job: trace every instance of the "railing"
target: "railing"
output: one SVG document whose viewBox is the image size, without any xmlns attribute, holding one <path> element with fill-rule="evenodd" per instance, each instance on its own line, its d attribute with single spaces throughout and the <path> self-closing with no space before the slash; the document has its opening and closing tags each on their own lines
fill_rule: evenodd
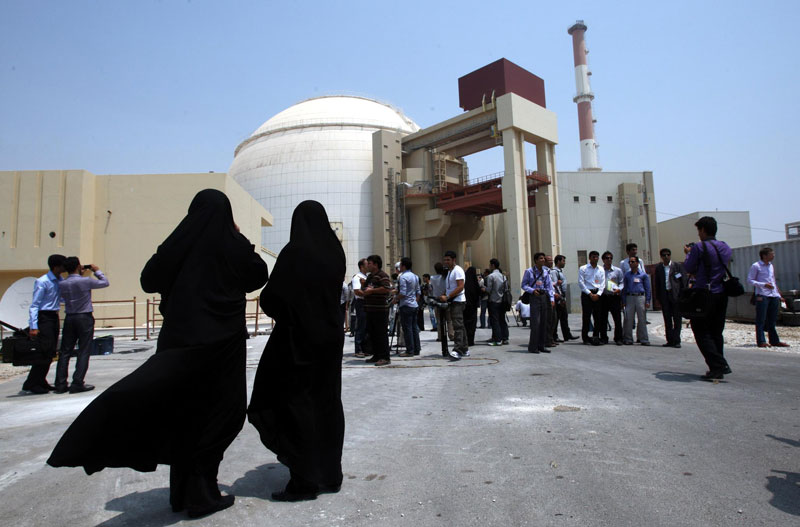
<svg viewBox="0 0 800 527">
<path fill-rule="evenodd" d="M 129 300 L 100 300 L 92 301 L 92 305 L 103 307 L 104 305 L 121 304 L 130 304 L 131 311 L 132 315 L 128 316 L 104 317 L 97 317 L 95 311 L 95 321 L 118 320 L 131 320 L 133 329 L 133 340 L 138 340 L 136 334 L 137 325 L 136 324 L 136 296 Z"/>
<path fill-rule="evenodd" d="M 156 330 L 161 327 L 161 323 L 163 323 L 163 317 L 159 314 L 158 309 L 161 300 L 154 297 L 151 299 L 147 299 L 146 334 L 146 339 L 150 341 L 152 333 L 155 339 Z M 258 334 L 259 324 L 262 315 L 267 316 L 260 311 L 259 302 L 259 297 L 246 300 L 245 316 L 245 320 L 254 320 L 254 331 L 251 336 L 255 336 Z M 253 302 L 253 312 L 248 312 L 249 306 Z M 274 320 L 271 320 L 271 326 L 274 327 Z"/>
</svg>

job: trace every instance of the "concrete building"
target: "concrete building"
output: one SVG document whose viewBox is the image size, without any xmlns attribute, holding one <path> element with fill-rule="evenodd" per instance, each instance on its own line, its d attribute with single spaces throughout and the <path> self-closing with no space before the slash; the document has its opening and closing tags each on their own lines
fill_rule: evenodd
<svg viewBox="0 0 800 527">
<path fill-rule="evenodd" d="M 375 253 L 380 246 L 373 243 L 373 218 L 383 216 L 384 204 L 380 193 L 376 196 L 370 177 L 374 170 L 373 133 L 380 131 L 394 133 L 399 138 L 420 129 L 416 124 L 390 105 L 362 97 L 344 96 L 326 96 L 303 101 L 284 110 L 269 119 L 237 147 L 228 174 L 274 216 L 275 227 L 264 231 L 263 246 L 277 254 L 289 240 L 292 212 L 301 201 L 309 199 L 317 200 L 325 206 L 332 226 L 337 232 L 345 250 L 349 273 L 356 272 L 358 259 Z M 398 143 L 391 142 L 393 155 L 389 160 L 399 165 Z"/>
<path fill-rule="evenodd" d="M 785 224 L 786 238 L 787 240 L 800 238 L 800 222 L 793 222 Z"/>
<path fill-rule="evenodd" d="M 697 231 L 694 225 L 699 218 L 706 216 L 711 216 L 715 218 L 718 224 L 717 238 L 724 241 L 733 248 L 752 245 L 752 238 L 749 211 L 699 211 L 667 220 L 658 222 L 658 235 L 660 243 L 660 248 L 670 248 L 674 256 L 681 254 L 683 246 L 690 242 L 697 240 Z"/>
<path fill-rule="evenodd" d="M 139 276 L 144 265 L 160 244 L 186 214 L 191 200 L 198 191 L 207 188 L 214 188 L 224 192 L 231 201 L 235 220 L 244 235 L 253 242 L 269 266 L 274 262 L 274 255 L 261 248 L 260 241 L 263 229 L 272 225 L 272 216 L 232 179 L 223 173 L 113 175 L 96 175 L 85 170 L 51 170 L 47 171 L 0 171 L 0 255 L 0 296 L 14 281 L 27 276 L 38 277 L 47 271 L 47 257 L 54 253 L 79 257 L 84 264 L 95 263 L 107 274 L 112 286 L 94 291 L 93 298 L 100 301 L 138 298 L 141 304 L 146 296 L 139 286 Z M 118 316 L 122 308 L 107 307 L 98 316 Z M 139 305 L 137 320 L 144 322 L 144 307 Z"/>
</svg>

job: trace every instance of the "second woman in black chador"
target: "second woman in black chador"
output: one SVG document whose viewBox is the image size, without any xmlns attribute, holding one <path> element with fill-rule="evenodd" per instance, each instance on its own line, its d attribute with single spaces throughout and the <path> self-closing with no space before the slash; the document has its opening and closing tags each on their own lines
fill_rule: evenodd
<svg viewBox="0 0 800 527">
<path fill-rule="evenodd" d="M 137 369 L 104 391 L 75 420 L 58 443 L 48 461 L 51 466 L 82 466 L 88 475 L 108 467 L 129 467 L 139 471 L 154 471 L 159 463 L 170 465 L 170 502 L 174 511 L 186 509 L 193 518 L 223 509 L 233 504 L 234 496 L 221 496 L 217 484 L 217 472 L 224 452 L 242 428 L 246 412 L 246 358 L 245 293 L 261 287 L 267 279 L 267 266 L 235 225 L 229 200 L 221 191 L 207 189 L 197 193 L 190 206 L 187 215 L 147 263 L 140 277 L 143 291 L 161 294 L 160 310 L 164 318 L 156 353 Z"/>
<path fill-rule="evenodd" d="M 276 322 L 259 364 L 248 413 L 249 420 L 258 430 L 262 441 L 290 471 L 290 480 L 283 491 L 272 493 L 273 498 L 280 501 L 296 501 L 315 498 L 321 492 L 338 492 L 342 482 L 341 459 L 345 425 L 341 399 L 341 365 L 344 337 L 339 311 L 342 278 L 345 273 L 345 256 L 340 242 L 331 228 L 324 207 L 316 201 L 304 201 L 295 208 L 292 220 L 290 240 L 278 256 L 272 275 L 260 298 L 262 309 Z"/>
</svg>

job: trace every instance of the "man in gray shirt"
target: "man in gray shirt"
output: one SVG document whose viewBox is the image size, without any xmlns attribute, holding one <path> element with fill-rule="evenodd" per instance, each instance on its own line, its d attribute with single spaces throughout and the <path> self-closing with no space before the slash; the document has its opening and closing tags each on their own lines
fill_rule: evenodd
<svg viewBox="0 0 800 527">
<path fill-rule="evenodd" d="M 102 271 L 95 265 L 86 266 L 93 271 L 95 278 L 80 276 L 84 268 L 77 257 L 68 257 L 63 266 L 70 275 L 60 283 L 60 290 L 65 306 L 65 316 L 60 349 L 56 372 L 55 393 L 64 393 L 69 389 L 70 394 L 93 390 L 94 386 L 83 382 L 88 369 L 89 357 L 93 340 L 94 322 L 91 290 L 108 287 L 109 283 Z M 76 342 L 79 346 L 72 385 L 67 386 L 69 360 Z"/>
<path fill-rule="evenodd" d="M 498 346 L 502 344 L 508 344 L 509 332 L 505 317 L 505 313 L 502 305 L 503 295 L 506 285 L 506 278 L 503 276 L 498 259 L 492 258 L 490 261 L 490 273 L 485 281 L 488 295 L 489 320 L 492 331 L 492 336 L 487 345 Z"/>
</svg>

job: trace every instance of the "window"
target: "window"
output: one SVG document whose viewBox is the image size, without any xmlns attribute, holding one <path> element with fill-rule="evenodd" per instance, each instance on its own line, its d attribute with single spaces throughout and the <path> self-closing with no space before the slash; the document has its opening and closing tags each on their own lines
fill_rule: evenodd
<svg viewBox="0 0 800 527">
<path fill-rule="evenodd" d="M 611 203 L 612 201 L 613 203 L 613 197 L 611 196 L 607 196 L 607 202 Z"/>
<path fill-rule="evenodd" d="M 587 251 L 585 250 L 578 250 L 577 253 L 578 266 L 582 266 L 587 264 L 588 262 L 587 255 Z"/>
<path fill-rule="evenodd" d="M 579 196 L 574 196 L 573 199 L 574 203 L 579 203 Z"/>
<path fill-rule="evenodd" d="M 592 203 L 596 203 L 596 196 L 591 196 L 590 198 L 590 202 Z"/>
</svg>

